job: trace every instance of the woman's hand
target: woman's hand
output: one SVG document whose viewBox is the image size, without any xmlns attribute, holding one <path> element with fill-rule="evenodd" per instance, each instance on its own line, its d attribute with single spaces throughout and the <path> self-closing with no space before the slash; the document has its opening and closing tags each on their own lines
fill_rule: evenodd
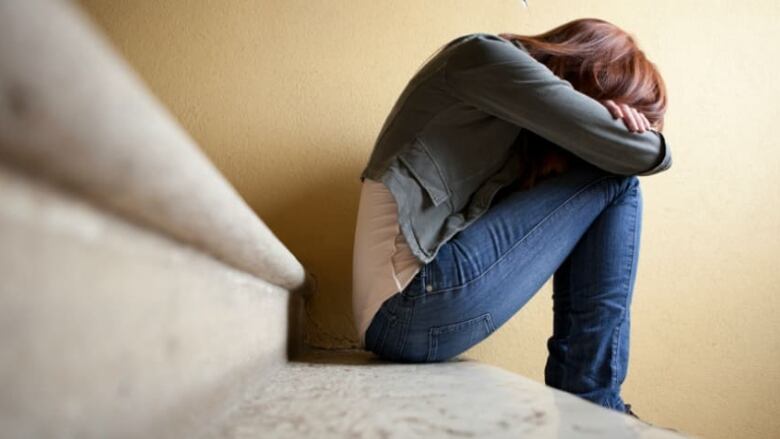
<svg viewBox="0 0 780 439">
<path fill-rule="evenodd" d="M 626 104 L 618 104 L 612 100 L 608 99 L 600 102 L 607 107 L 614 118 L 622 118 L 624 123 L 629 130 L 633 132 L 642 132 L 653 129 L 650 123 L 644 114 L 631 107 Z"/>
</svg>

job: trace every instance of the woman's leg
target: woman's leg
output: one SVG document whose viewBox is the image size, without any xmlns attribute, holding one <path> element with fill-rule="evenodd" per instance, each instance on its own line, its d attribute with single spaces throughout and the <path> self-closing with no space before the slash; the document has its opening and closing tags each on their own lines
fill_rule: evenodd
<svg viewBox="0 0 780 439">
<path fill-rule="evenodd" d="M 630 307 L 635 280 L 640 246 L 642 211 L 642 201 L 640 185 L 632 185 L 600 214 L 555 273 L 553 280 L 553 305 L 554 315 L 553 334 L 548 341 L 548 357 L 545 369 L 545 380 L 548 385 L 570 392 L 601 405 L 625 412 L 624 403 L 620 396 L 620 389 L 627 373 L 629 353 Z"/>
<path fill-rule="evenodd" d="M 639 179 L 609 173 L 583 162 L 565 173 L 545 180 L 529 190 L 502 193 L 485 214 L 442 246 L 434 260 L 425 265 L 405 290 L 388 299 L 379 310 L 366 335 L 368 349 L 387 359 L 405 362 L 441 361 L 454 357 L 481 341 L 510 318 L 531 298 L 570 255 L 579 241 L 605 210 L 638 187 Z M 632 276 L 631 270 L 626 269 L 622 276 Z"/>
</svg>

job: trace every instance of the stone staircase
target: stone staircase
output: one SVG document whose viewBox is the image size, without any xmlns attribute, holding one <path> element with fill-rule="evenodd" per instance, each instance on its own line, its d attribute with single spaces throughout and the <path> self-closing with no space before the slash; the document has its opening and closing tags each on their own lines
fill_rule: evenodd
<svg viewBox="0 0 780 439">
<path fill-rule="evenodd" d="M 317 290 L 311 275 L 255 214 L 81 12 L 69 2 L 50 0 L 0 0 L 0 340 L 0 430 L 6 438 L 203 437 L 207 438 L 380 437 L 681 437 L 492 366 L 465 359 L 435 364 L 391 364 L 361 351 L 318 351 L 301 345 L 303 301 Z"/>
</svg>

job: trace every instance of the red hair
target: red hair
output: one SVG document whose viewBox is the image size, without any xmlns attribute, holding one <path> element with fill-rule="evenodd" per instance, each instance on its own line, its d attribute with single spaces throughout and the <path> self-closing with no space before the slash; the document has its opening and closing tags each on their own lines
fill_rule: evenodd
<svg viewBox="0 0 780 439">
<path fill-rule="evenodd" d="M 661 131 L 667 104 L 667 97 L 665 84 L 655 64 L 649 61 L 632 36 L 612 23 L 597 18 L 583 18 L 574 20 L 537 35 L 521 35 L 510 33 L 503 33 L 498 35 L 521 45 L 538 61 L 544 64 L 559 77 L 570 82 L 575 89 L 595 99 L 602 101 L 608 99 L 631 106 L 646 116 L 654 129 Z"/>
</svg>

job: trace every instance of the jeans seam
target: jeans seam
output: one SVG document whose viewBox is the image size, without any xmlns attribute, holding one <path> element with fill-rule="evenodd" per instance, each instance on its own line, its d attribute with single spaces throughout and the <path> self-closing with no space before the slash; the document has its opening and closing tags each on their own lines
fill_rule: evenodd
<svg viewBox="0 0 780 439">
<path fill-rule="evenodd" d="M 385 308 L 380 308 L 380 311 L 384 313 L 384 323 L 382 326 L 382 332 L 378 338 L 376 348 L 375 346 L 375 351 L 378 355 L 382 356 L 384 353 L 389 333 L 395 328 L 398 323 L 399 318 L 397 310 L 397 306 L 394 302 L 389 309 Z"/>
<path fill-rule="evenodd" d="M 428 350 L 428 354 L 426 358 L 426 362 L 430 362 L 436 357 L 438 349 L 438 339 L 434 335 L 433 328 L 429 328 L 428 333 L 428 341 L 429 345 Z"/>
<path fill-rule="evenodd" d="M 636 238 L 631 243 L 631 254 L 628 260 L 628 266 L 625 284 L 625 289 L 626 293 L 620 318 L 617 325 L 615 338 L 613 344 L 613 363 L 611 383 L 611 388 L 616 388 L 617 384 L 617 365 L 619 353 L 620 343 L 619 343 L 623 325 L 628 315 L 629 299 L 629 290 L 631 287 L 631 279 L 633 275 L 633 261 L 636 256 L 636 239 L 637 223 L 639 216 L 637 215 L 638 201 L 634 205 L 633 213 L 634 217 L 633 225 L 630 234 Z M 638 185 L 634 190 L 639 192 Z"/>
<path fill-rule="evenodd" d="M 612 372 L 610 382 L 610 386 L 612 390 L 616 387 L 618 363 L 618 353 L 620 336 L 621 332 L 621 328 L 625 318 L 625 307 L 621 312 L 621 316 L 615 329 L 613 334 L 612 353 Z"/>
<path fill-rule="evenodd" d="M 424 290 L 427 284 L 428 272 L 430 263 L 421 265 L 418 275 L 419 283 L 418 287 Z M 424 295 L 424 293 L 417 295 L 410 295 L 405 292 L 408 288 L 414 286 L 415 282 L 414 278 L 405 289 L 399 292 L 402 297 L 408 300 L 412 300 L 420 295 Z"/>
<path fill-rule="evenodd" d="M 403 357 L 405 348 L 409 337 L 409 327 L 413 321 L 414 311 L 414 305 L 409 308 L 409 318 L 404 322 L 405 326 L 402 332 L 401 337 L 401 344 L 399 350 L 399 356 Z"/>
<path fill-rule="evenodd" d="M 385 343 L 387 336 L 387 334 L 390 330 L 390 323 L 387 319 L 383 323 L 381 332 L 376 344 L 374 350 L 378 355 L 381 355 L 384 348 Z"/>
<path fill-rule="evenodd" d="M 560 204 L 537 223 L 532 229 L 516 242 L 508 249 L 495 261 L 477 276 L 467 281 L 455 286 L 429 291 L 427 291 L 423 294 L 409 298 L 415 300 L 422 297 L 428 297 L 432 295 L 462 288 L 482 278 L 495 266 L 500 262 L 516 247 L 522 243 L 536 231 L 548 220 L 565 206 L 569 202 L 583 192 L 595 184 L 607 179 L 615 177 L 612 174 L 606 176 L 602 176 L 591 182 L 585 185 Z M 424 279 L 423 288 L 427 285 L 427 278 Z"/>
</svg>

